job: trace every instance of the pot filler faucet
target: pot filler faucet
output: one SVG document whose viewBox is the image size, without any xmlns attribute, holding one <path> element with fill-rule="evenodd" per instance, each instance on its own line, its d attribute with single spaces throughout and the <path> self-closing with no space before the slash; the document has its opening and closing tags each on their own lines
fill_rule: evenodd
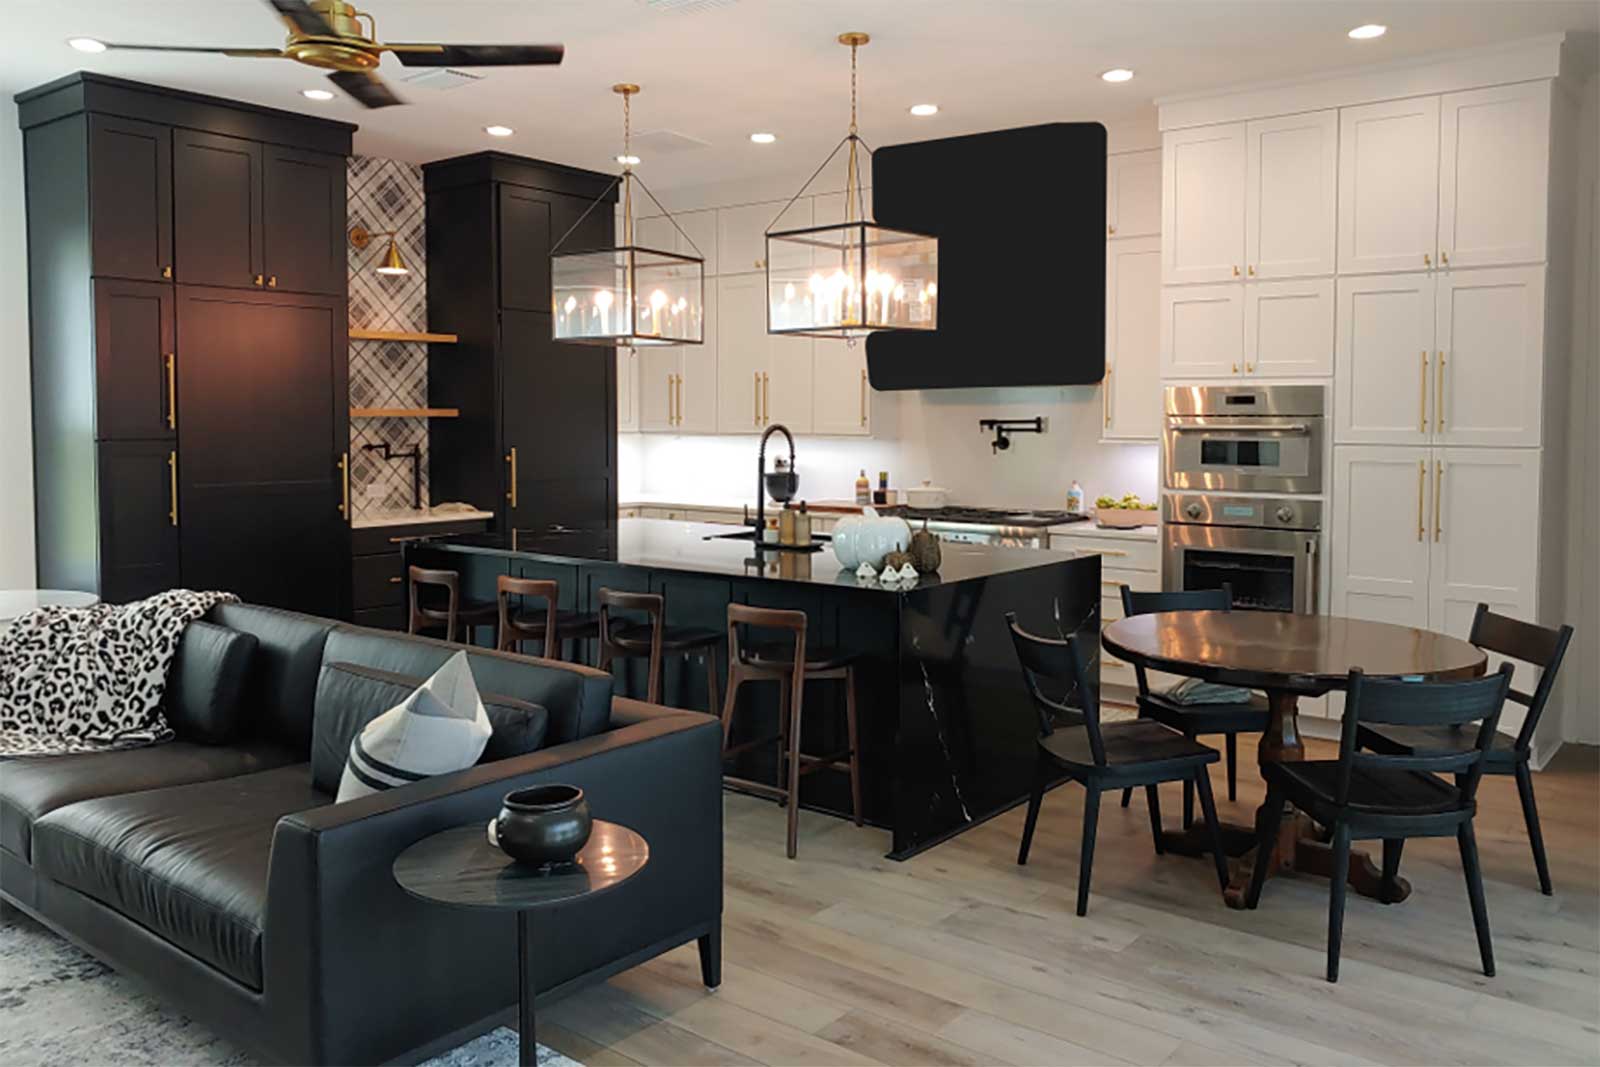
<svg viewBox="0 0 1600 1067">
<path fill-rule="evenodd" d="M 412 476 L 413 508 L 421 511 L 420 468 L 420 445 L 414 445 L 409 451 L 401 452 L 393 451 L 388 441 L 376 443 L 370 443 L 363 446 L 365 450 L 378 451 L 385 460 L 408 459 L 412 462 Z"/>
<path fill-rule="evenodd" d="M 758 455 L 757 510 L 754 525 L 756 546 L 761 546 L 765 530 L 765 499 L 769 491 L 776 502 L 786 503 L 795 496 L 798 486 L 798 477 L 795 467 L 795 443 L 791 432 L 782 424 L 772 424 L 765 431 L 760 440 Z M 768 439 L 775 433 L 781 432 L 788 442 L 789 450 L 788 470 L 768 473 L 765 467 L 765 456 Z"/>
</svg>

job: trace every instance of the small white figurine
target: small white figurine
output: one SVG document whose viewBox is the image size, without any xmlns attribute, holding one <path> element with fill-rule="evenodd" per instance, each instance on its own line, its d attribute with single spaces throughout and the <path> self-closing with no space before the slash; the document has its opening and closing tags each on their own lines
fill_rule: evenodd
<svg viewBox="0 0 1600 1067">
<path fill-rule="evenodd" d="M 859 579 L 870 580 L 877 578 L 877 573 L 870 563 L 862 561 L 854 573 Z"/>
</svg>

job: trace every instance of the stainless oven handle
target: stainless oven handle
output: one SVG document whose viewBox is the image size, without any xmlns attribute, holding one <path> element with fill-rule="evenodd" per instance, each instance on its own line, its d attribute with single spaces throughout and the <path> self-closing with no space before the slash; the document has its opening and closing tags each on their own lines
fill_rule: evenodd
<svg viewBox="0 0 1600 1067">
<path fill-rule="evenodd" d="M 1222 433 L 1251 435 L 1261 433 L 1309 434 L 1311 431 L 1309 425 L 1298 423 L 1290 424 L 1265 424 L 1246 426 L 1227 425 L 1229 426 L 1172 424 L 1168 427 L 1170 431 L 1176 433 Z"/>
</svg>

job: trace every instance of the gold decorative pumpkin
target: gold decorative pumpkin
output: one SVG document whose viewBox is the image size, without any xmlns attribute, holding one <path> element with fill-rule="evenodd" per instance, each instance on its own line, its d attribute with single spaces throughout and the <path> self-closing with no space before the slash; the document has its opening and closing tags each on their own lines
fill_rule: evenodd
<svg viewBox="0 0 1600 1067">
<path fill-rule="evenodd" d="M 897 569 L 912 561 L 911 555 L 903 551 L 891 551 L 884 557 L 883 564 L 880 570 Z"/>
<path fill-rule="evenodd" d="M 928 529 L 926 519 L 922 528 L 911 535 L 908 553 L 914 567 L 920 574 L 936 573 L 942 561 L 942 554 L 939 539 Z"/>
</svg>

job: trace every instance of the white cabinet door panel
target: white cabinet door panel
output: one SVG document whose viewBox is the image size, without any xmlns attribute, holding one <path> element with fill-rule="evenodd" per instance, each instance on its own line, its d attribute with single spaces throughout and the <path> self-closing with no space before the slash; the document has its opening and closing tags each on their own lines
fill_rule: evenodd
<svg viewBox="0 0 1600 1067">
<path fill-rule="evenodd" d="M 1160 376 L 1161 267 L 1159 236 L 1107 241 L 1106 276 L 1106 377 L 1102 385 L 1102 437 L 1109 440 L 1157 440 L 1160 431 L 1162 411 Z"/>
<path fill-rule="evenodd" d="M 1437 244 L 1438 194 L 1439 97 L 1422 97 L 1343 109 L 1340 114 L 1338 229 L 1338 272 L 1350 273 L 1421 270 L 1433 264 Z"/>
<path fill-rule="evenodd" d="M 1330 614 L 1425 628 L 1429 619 L 1429 569 L 1430 543 L 1427 525 L 1432 479 L 1429 449 L 1368 446 L 1341 446 L 1334 449 L 1333 521 L 1329 538 L 1332 595 Z"/>
<path fill-rule="evenodd" d="M 1434 367 L 1435 439 L 1438 443 L 1501 446 L 1538 446 L 1541 442 L 1544 312 L 1544 268 L 1536 266 L 1443 272 L 1437 279 L 1436 341 L 1443 365 Z"/>
<path fill-rule="evenodd" d="M 828 340 L 817 342 L 807 337 L 783 337 L 766 335 L 767 358 L 763 381 L 763 427 L 779 422 L 795 433 L 811 433 L 814 425 L 814 380 L 813 349 L 815 344 L 843 346 L 843 342 Z"/>
<path fill-rule="evenodd" d="M 617 371 L 617 408 L 619 433 L 639 430 L 639 414 L 637 402 L 637 386 L 638 364 L 637 350 L 630 348 L 616 348 L 615 352 Z"/>
<path fill-rule="evenodd" d="M 718 274 L 717 210 L 709 209 L 673 215 L 682 232 L 676 233 L 676 251 L 688 255 L 698 255 L 704 259 L 704 273 L 708 278 Z"/>
<path fill-rule="evenodd" d="M 1244 286 L 1235 282 L 1221 285 L 1164 287 L 1161 298 L 1161 346 L 1162 372 L 1165 377 L 1223 378 L 1238 375 L 1242 369 Z"/>
<path fill-rule="evenodd" d="M 1466 639 L 1477 603 L 1486 602 L 1493 611 L 1524 619 L 1534 618 L 1539 538 L 1539 453 L 1534 450 L 1513 449 L 1441 448 L 1433 451 L 1434 509 L 1430 579 L 1430 628 Z"/>
<path fill-rule="evenodd" d="M 681 345 L 681 380 L 678 399 L 678 421 L 676 429 L 680 432 L 713 433 L 718 432 L 718 371 L 719 363 L 718 294 L 709 285 L 705 295 L 705 312 L 702 345 Z"/>
<path fill-rule="evenodd" d="M 719 343 L 718 348 L 718 430 L 723 433 L 759 433 L 761 428 L 762 374 L 767 368 L 766 300 L 765 277 L 759 273 L 720 277 L 717 281 Z"/>
<path fill-rule="evenodd" d="M 1544 261 L 1546 257 L 1551 86 L 1545 82 L 1531 82 L 1446 95 L 1441 102 L 1439 224 L 1440 262 L 1454 268 Z"/>
<path fill-rule="evenodd" d="M 1107 224 L 1109 237 L 1124 238 L 1159 236 L 1161 231 L 1162 187 L 1161 149 L 1114 154 L 1107 157 Z"/>
<path fill-rule="evenodd" d="M 1434 344 L 1435 276 L 1427 272 L 1408 274 L 1343 277 L 1337 281 L 1337 315 L 1334 440 L 1336 444 L 1425 444 L 1431 439 Z"/>
<path fill-rule="evenodd" d="M 1248 283 L 1245 287 L 1245 373 L 1272 377 L 1332 375 L 1333 369 L 1334 311 L 1334 281 L 1331 277 Z"/>
<path fill-rule="evenodd" d="M 766 230 L 783 209 L 783 201 L 758 203 L 717 209 L 717 265 L 720 274 L 726 275 L 764 271 L 766 258 Z M 805 227 L 811 224 L 810 198 L 802 198 L 782 216 L 776 227 L 781 230 Z"/>
<path fill-rule="evenodd" d="M 1268 278 L 1332 275 L 1335 268 L 1337 182 L 1338 113 L 1331 110 L 1250 122 L 1247 127 L 1247 172 L 1245 210 L 1247 277 Z"/>
<path fill-rule="evenodd" d="M 1167 284 L 1214 282 L 1242 276 L 1244 244 L 1245 125 L 1241 123 L 1180 130 L 1167 133 L 1163 146 L 1163 207 L 1162 211 L 1163 281 Z"/>
<path fill-rule="evenodd" d="M 682 368 L 682 346 L 650 346 L 638 350 L 637 403 L 639 414 L 639 429 L 649 432 L 672 432 L 676 430 L 676 380 Z"/>
<path fill-rule="evenodd" d="M 864 342 L 852 346 L 837 342 L 820 341 L 813 346 L 814 385 L 813 432 L 820 434 L 847 435 L 866 435 L 870 433 L 870 390 L 867 379 Z"/>
</svg>

